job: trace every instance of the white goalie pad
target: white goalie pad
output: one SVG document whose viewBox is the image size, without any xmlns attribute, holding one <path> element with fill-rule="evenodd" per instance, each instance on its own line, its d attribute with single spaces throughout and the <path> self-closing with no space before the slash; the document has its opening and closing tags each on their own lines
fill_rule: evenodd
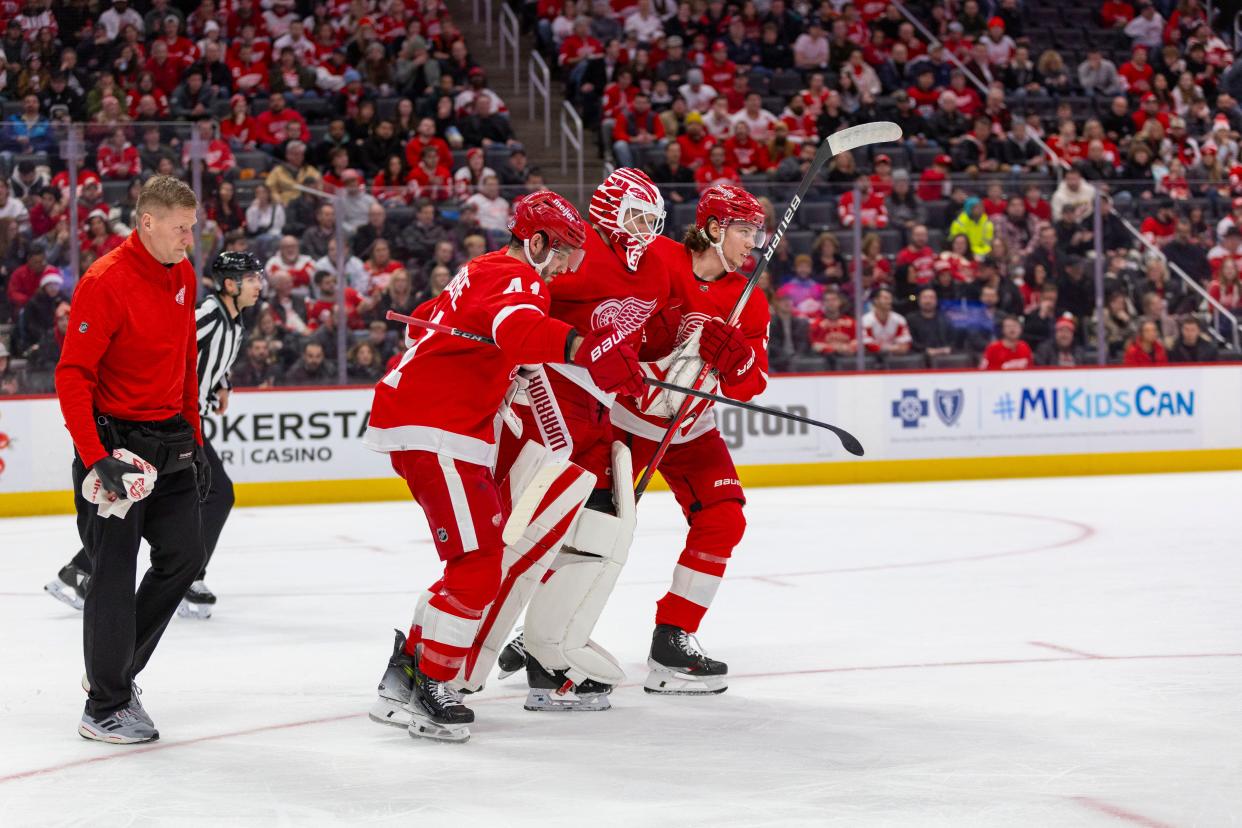
<svg viewBox="0 0 1242 828">
<path fill-rule="evenodd" d="M 538 589 L 527 610 L 524 631 L 525 648 L 548 670 L 566 670 L 569 678 L 576 684 L 588 678 L 607 684 L 618 684 L 624 677 L 624 672 L 611 654 L 590 640 L 590 636 L 617 581 L 632 542 L 636 518 L 632 484 L 633 476 L 630 452 L 621 442 L 613 442 L 612 453 L 615 516 L 588 509 L 583 510 L 552 565 L 553 573 Z"/>
<path fill-rule="evenodd" d="M 669 354 L 658 361 L 639 364 L 645 375 L 664 382 L 690 387 L 697 379 L 705 364 L 699 354 L 701 325 L 694 329 L 690 336 Z M 677 413 L 687 396 L 682 393 L 649 386 L 639 402 L 640 411 L 648 415 L 671 420 Z M 696 400 L 683 423 L 687 429 L 709 404 L 706 400 Z M 714 372 L 709 372 L 700 389 L 710 393 L 716 390 L 719 382 Z"/>
<path fill-rule="evenodd" d="M 456 686 L 475 692 L 481 690 L 518 619 L 543 578 L 580 510 L 595 486 L 595 475 L 566 460 L 556 461 L 545 447 L 527 441 L 507 477 L 515 505 L 504 531 L 505 544 L 502 566 L 502 581 L 497 598 L 486 611 Z"/>
</svg>

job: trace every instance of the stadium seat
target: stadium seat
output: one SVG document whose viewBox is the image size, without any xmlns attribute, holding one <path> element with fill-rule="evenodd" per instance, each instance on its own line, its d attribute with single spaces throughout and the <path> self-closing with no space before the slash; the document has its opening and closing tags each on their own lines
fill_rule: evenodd
<svg viewBox="0 0 1242 828">
<path fill-rule="evenodd" d="M 908 354 L 894 354 L 888 355 L 885 359 L 885 369 L 891 371 L 919 371 L 927 368 L 927 360 L 924 354 L 918 353 L 910 353 Z"/>
<path fill-rule="evenodd" d="M 978 362 L 972 355 L 965 353 L 953 353 L 944 355 L 935 355 L 930 357 L 930 361 L 932 369 L 969 369 L 977 367 Z"/>
</svg>

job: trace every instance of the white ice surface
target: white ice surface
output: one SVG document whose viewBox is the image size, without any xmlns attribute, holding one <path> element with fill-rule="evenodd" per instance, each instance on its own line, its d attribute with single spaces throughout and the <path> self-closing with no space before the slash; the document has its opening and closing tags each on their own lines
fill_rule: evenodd
<svg viewBox="0 0 1242 828">
<path fill-rule="evenodd" d="M 642 503 L 636 548 L 595 637 L 620 657 L 630 676 L 605 714 L 525 713 L 516 676 L 473 699 L 478 719 L 468 745 L 432 744 L 368 721 L 365 714 L 390 650 L 393 627 L 407 626 L 415 593 L 435 579 L 437 563 L 417 506 L 398 503 L 237 510 L 226 529 L 208 580 L 221 599 L 210 622 L 174 619 L 141 683 L 162 738 L 155 746 L 126 748 L 87 742 L 75 735 L 83 701 L 80 616 L 40 591 L 77 546 L 70 517 L 0 520 L 0 825 L 530 825 L 1106 826 L 1111 825 L 1242 825 L 1242 561 L 1238 541 L 1241 473 L 755 490 L 750 493 L 749 530 L 700 636 L 708 651 L 731 665 L 731 688 L 722 696 L 700 699 L 647 696 L 641 688 L 654 604 L 667 586 L 685 527 L 669 495 L 653 494 Z"/>
</svg>

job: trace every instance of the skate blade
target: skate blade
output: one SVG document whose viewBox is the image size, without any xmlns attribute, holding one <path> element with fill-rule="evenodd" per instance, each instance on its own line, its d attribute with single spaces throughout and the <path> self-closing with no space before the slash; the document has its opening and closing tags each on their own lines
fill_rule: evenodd
<svg viewBox="0 0 1242 828">
<path fill-rule="evenodd" d="M 156 731 L 151 737 L 143 739 L 125 737 L 110 733 L 95 730 L 84 723 L 79 723 L 78 733 L 81 737 L 88 740 L 111 744 L 137 744 L 158 741 L 160 735 Z"/>
<path fill-rule="evenodd" d="M 368 714 L 370 719 L 377 723 L 395 727 L 408 728 L 411 722 L 411 716 L 404 704 L 393 700 L 379 698 L 373 704 Z"/>
<path fill-rule="evenodd" d="M 206 620 L 211 618 L 212 612 L 210 605 L 193 603 L 183 599 L 179 605 L 177 611 L 179 617 L 201 620 Z"/>
<path fill-rule="evenodd" d="M 596 712 L 609 710 L 611 706 L 607 693 L 578 694 L 571 691 L 559 694 L 557 691 L 531 688 L 528 693 L 528 697 L 524 705 L 525 710 L 539 712 L 543 711 L 564 712 Z"/>
<path fill-rule="evenodd" d="M 695 676 L 674 671 L 664 667 L 656 667 L 649 664 L 651 670 L 644 684 L 644 691 L 651 694 L 696 696 L 721 694 L 728 689 L 727 676 Z"/>
<path fill-rule="evenodd" d="M 44 585 L 44 590 L 55 599 L 79 611 L 83 609 L 84 603 L 73 589 L 57 579 Z"/>
<path fill-rule="evenodd" d="M 407 731 L 412 739 L 427 739 L 449 743 L 463 743 L 469 740 L 471 733 L 468 725 L 444 725 L 433 722 L 425 716 L 415 714 L 411 714 Z"/>
<path fill-rule="evenodd" d="M 524 665 L 518 667 L 513 670 L 498 669 L 498 673 L 497 676 L 498 680 L 504 680 L 515 674 L 523 669 Z"/>
</svg>

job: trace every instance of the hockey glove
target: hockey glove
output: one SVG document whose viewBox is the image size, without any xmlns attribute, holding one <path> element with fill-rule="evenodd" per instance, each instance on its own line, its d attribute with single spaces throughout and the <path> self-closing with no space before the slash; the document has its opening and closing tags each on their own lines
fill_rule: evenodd
<svg viewBox="0 0 1242 828">
<path fill-rule="evenodd" d="M 105 456 L 92 465 L 91 469 L 97 472 L 100 484 L 105 490 L 120 499 L 124 499 L 128 496 L 126 486 L 122 479 L 123 474 L 140 473 L 140 469 L 132 464 L 126 463 L 111 456 Z"/>
<path fill-rule="evenodd" d="M 703 325 L 700 343 L 700 355 L 708 365 L 719 371 L 725 383 L 736 383 L 755 365 L 755 355 L 753 349 L 747 342 L 740 329 L 717 318 L 707 320 Z"/>
<path fill-rule="evenodd" d="M 203 446 L 198 445 L 193 463 L 199 500 L 200 503 L 205 502 L 211 489 L 212 472 Z"/>
<path fill-rule="evenodd" d="M 584 335 L 573 360 L 574 364 L 585 368 L 597 386 L 606 393 L 616 393 L 628 396 L 639 396 L 644 389 L 643 377 L 635 351 L 613 327 L 609 325 Z"/>
</svg>

